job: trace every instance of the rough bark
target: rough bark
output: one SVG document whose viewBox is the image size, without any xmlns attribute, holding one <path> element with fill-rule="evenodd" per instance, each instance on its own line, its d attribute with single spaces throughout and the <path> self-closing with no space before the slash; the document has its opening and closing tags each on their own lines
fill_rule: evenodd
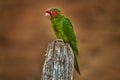
<svg viewBox="0 0 120 80">
<path fill-rule="evenodd" d="M 61 41 L 55 40 L 57 41 L 54 41 L 48 45 L 47 51 L 45 57 L 46 55 L 45 61 L 43 67 L 42 77 L 41 80 L 73 80 L 73 76 L 74 62 L 74 57 L 73 52 L 69 44 L 67 43 L 63 43 L 65 42 Z"/>
</svg>

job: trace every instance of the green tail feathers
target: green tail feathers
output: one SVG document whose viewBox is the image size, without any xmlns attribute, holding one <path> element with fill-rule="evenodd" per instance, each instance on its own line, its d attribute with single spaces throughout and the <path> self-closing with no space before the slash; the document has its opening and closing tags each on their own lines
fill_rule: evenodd
<svg viewBox="0 0 120 80">
<path fill-rule="evenodd" d="M 74 67 L 76 71 L 80 74 L 80 70 L 78 64 L 76 56 L 74 56 Z"/>
<path fill-rule="evenodd" d="M 79 66 L 77 60 L 77 58 L 75 54 L 75 51 L 73 51 L 74 53 L 74 67 L 76 71 L 80 74 L 80 71 Z"/>
</svg>

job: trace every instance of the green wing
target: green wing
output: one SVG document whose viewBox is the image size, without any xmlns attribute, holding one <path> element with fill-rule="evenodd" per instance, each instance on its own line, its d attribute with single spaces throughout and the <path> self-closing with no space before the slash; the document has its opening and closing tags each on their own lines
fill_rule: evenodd
<svg viewBox="0 0 120 80">
<path fill-rule="evenodd" d="M 74 30 L 71 23 L 68 18 L 63 18 L 63 28 L 64 32 L 68 39 L 68 41 L 66 42 L 70 43 L 71 46 L 73 50 L 75 55 L 77 56 L 78 55 L 78 51 L 76 38 Z"/>
<path fill-rule="evenodd" d="M 76 56 L 78 55 L 78 51 L 76 38 L 72 25 L 68 18 L 63 18 L 62 22 L 63 20 L 63 28 L 64 32 L 68 39 L 68 41 L 66 42 L 70 43 L 71 48 L 72 47 L 74 55 L 74 66 L 77 72 L 80 74 L 79 66 L 78 65 Z"/>
</svg>

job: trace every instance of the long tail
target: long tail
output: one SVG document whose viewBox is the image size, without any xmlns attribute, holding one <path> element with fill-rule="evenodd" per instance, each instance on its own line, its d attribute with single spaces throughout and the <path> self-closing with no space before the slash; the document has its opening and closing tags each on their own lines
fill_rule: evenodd
<svg viewBox="0 0 120 80">
<path fill-rule="evenodd" d="M 74 67 L 76 71 L 80 74 L 80 71 L 77 60 L 78 51 L 77 47 L 72 46 L 73 51 L 74 55 Z"/>
<path fill-rule="evenodd" d="M 76 71 L 80 74 L 80 71 L 77 60 L 78 51 L 76 42 L 71 43 L 70 41 L 70 44 L 72 48 L 74 55 L 74 67 Z"/>
<path fill-rule="evenodd" d="M 76 71 L 80 74 L 80 70 L 78 64 L 76 56 L 74 54 L 74 67 Z"/>
</svg>

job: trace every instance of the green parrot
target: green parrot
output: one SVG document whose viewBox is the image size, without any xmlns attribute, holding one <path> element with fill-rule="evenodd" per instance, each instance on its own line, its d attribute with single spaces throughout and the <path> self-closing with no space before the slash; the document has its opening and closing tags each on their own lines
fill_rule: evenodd
<svg viewBox="0 0 120 80">
<path fill-rule="evenodd" d="M 78 50 L 77 46 L 76 37 L 74 32 L 73 27 L 70 21 L 67 17 L 62 14 L 61 10 L 60 10 L 57 8 L 48 8 L 50 9 L 46 9 L 45 14 L 48 18 L 49 19 L 50 19 L 54 32 L 57 38 L 58 39 L 62 39 L 64 42 L 69 43 L 72 48 L 74 55 L 74 66 L 77 72 L 80 74 L 79 66 L 78 65 L 77 60 Z"/>
</svg>

